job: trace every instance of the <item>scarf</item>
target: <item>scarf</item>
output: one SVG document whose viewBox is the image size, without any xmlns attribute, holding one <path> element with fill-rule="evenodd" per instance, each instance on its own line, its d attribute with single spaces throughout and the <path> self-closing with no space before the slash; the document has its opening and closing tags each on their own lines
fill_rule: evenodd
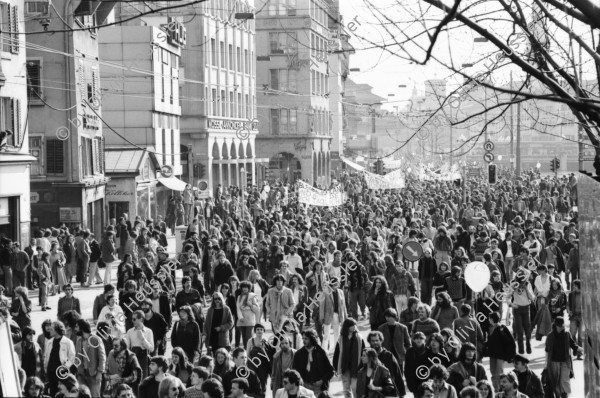
<svg viewBox="0 0 600 398">
<path fill-rule="evenodd" d="M 311 368 L 311 365 L 313 361 L 313 352 L 315 348 L 314 346 L 310 348 L 307 348 L 308 356 L 307 366 L 306 368 L 307 372 L 310 372 Z"/>
</svg>

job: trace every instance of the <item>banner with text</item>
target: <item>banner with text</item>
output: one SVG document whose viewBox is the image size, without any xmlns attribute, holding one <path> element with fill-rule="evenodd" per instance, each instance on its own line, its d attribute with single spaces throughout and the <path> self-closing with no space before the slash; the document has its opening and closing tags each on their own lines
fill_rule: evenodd
<svg viewBox="0 0 600 398">
<path fill-rule="evenodd" d="M 345 202 L 346 196 L 345 192 L 338 189 L 326 190 L 328 191 L 317 189 L 302 181 L 298 181 L 298 200 L 300 203 L 304 203 L 308 205 L 321 206 L 341 206 Z"/>
<path fill-rule="evenodd" d="M 367 183 L 369 189 L 401 189 L 405 187 L 405 183 L 404 174 L 402 170 L 397 170 L 382 176 L 365 171 L 365 179 Z"/>
</svg>

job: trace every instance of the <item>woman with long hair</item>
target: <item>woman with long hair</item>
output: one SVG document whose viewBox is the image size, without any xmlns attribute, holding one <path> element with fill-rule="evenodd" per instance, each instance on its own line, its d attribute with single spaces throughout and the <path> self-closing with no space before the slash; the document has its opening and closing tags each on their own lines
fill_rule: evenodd
<svg viewBox="0 0 600 398">
<path fill-rule="evenodd" d="M 23 398 L 48 398 L 48 396 L 43 394 L 44 392 L 45 386 L 41 379 L 35 376 L 27 377 L 23 390 Z"/>
<path fill-rule="evenodd" d="M 262 318 L 262 314 L 264 313 L 264 304 L 267 293 L 271 286 L 262 278 L 260 272 L 255 269 L 249 272 L 248 280 L 251 284 L 251 292 L 255 294 L 256 296 L 259 307 L 259 312 L 257 316 L 257 320 L 259 323 Z"/>
<path fill-rule="evenodd" d="M 452 328 L 443 328 L 440 333 L 444 340 L 444 346 L 443 344 L 444 351 L 452 363 L 456 362 L 458 360 L 458 356 L 460 352 L 461 345 L 461 341 L 456 336 Z"/>
<path fill-rule="evenodd" d="M 181 347 L 174 347 L 172 351 L 171 358 L 171 363 L 169 366 L 168 373 L 178 378 L 188 387 L 191 385 L 191 376 L 193 365 L 189 361 L 187 356 Z"/>
<path fill-rule="evenodd" d="M 192 309 L 189 305 L 184 305 L 178 309 L 179 319 L 174 325 L 171 337 L 171 342 L 173 347 L 181 347 L 191 362 L 195 363 L 200 356 L 200 337 L 201 332 L 198 324 L 195 319 Z"/>
<path fill-rule="evenodd" d="M 59 287 L 55 288 L 56 292 L 60 292 L 62 288 L 66 283 L 66 278 L 64 269 L 66 262 L 64 254 L 60 249 L 58 242 L 52 242 L 51 247 L 49 261 L 53 277 L 53 283 Z"/>
<path fill-rule="evenodd" d="M 432 333 L 427 340 L 427 350 L 426 350 L 423 362 L 430 365 L 433 364 L 440 364 L 447 368 L 453 363 L 449 355 L 446 354 L 444 337 L 439 333 Z"/>
<path fill-rule="evenodd" d="M 365 342 L 358 332 L 356 319 L 351 318 L 346 318 L 343 322 L 338 340 L 336 344 L 332 363 L 336 372 L 341 376 L 344 389 L 344 395 L 347 397 L 352 397 L 352 392 L 348 389 L 352 385 L 356 385 L 359 371 L 361 364 L 361 354 L 365 348 Z"/>
<path fill-rule="evenodd" d="M 446 262 L 441 262 L 438 267 L 438 270 L 434 276 L 433 281 L 433 292 L 436 297 L 438 293 L 445 291 L 445 282 L 446 278 L 450 276 L 451 274 L 449 266 Z"/>
<path fill-rule="evenodd" d="M 213 373 L 217 375 L 222 378 L 223 378 L 225 374 L 232 370 L 234 366 L 229 352 L 226 348 L 218 348 L 214 354 L 215 362 Z"/>
<path fill-rule="evenodd" d="M 240 293 L 237 298 L 236 305 L 237 318 L 236 327 L 236 346 L 239 346 L 238 335 L 241 337 L 242 347 L 246 347 L 248 341 L 252 336 L 252 331 L 254 327 L 259 320 L 260 312 L 259 302 L 256 294 L 252 292 L 252 284 L 248 281 L 243 281 L 240 285 Z"/>
<path fill-rule="evenodd" d="M 219 292 L 215 292 L 213 295 L 212 305 L 207 310 L 203 336 L 206 342 L 208 352 L 214 352 L 220 348 L 230 348 L 229 332 L 234 326 L 233 316 L 230 309 L 225 303 L 223 295 Z"/>
<path fill-rule="evenodd" d="M 79 299 L 73 295 L 74 291 L 73 287 L 69 284 L 66 284 L 63 288 L 65 295 L 58 300 L 58 304 L 57 319 L 66 322 L 63 318 L 64 314 L 69 310 L 73 310 L 81 314 L 81 310 L 80 303 Z"/>
<path fill-rule="evenodd" d="M 431 318 L 435 320 L 438 324 L 440 329 L 452 327 L 454 320 L 459 318 L 459 314 L 457 309 L 454 305 L 452 300 L 449 294 L 445 292 L 441 292 L 436 294 L 436 304 L 432 310 Z"/>
<path fill-rule="evenodd" d="M 481 381 L 477 382 L 476 386 L 479 391 L 480 395 L 481 398 L 494 398 L 495 396 L 494 389 L 490 381 L 486 380 L 479 380 Z"/>
<path fill-rule="evenodd" d="M 12 301 L 10 312 L 13 319 L 19 326 L 22 330 L 26 327 L 30 327 L 32 323 L 30 315 L 31 311 L 31 301 L 28 296 L 28 292 L 27 288 L 23 286 L 20 286 L 14 289 L 14 293 L 15 295 Z"/>
<path fill-rule="evenodd" d="M 366 303 L 369 308 L 369 314 L 371 330 L 378 330 L 379 327 L 386 322 L 384 314 L 385 310 L 389 308 L 393 308 L 397 310 L 395 299 L 393 293 L 389 290 L 387 281 L 382 275 L 376 275 L 367 297 Z"/>
<path fill-rule="evenodd" d="M 165 377 L 160 383 L 158 387 L 158 398 L 183 398 L 185 394 L 186 389 L 184 383 L 179 378 L 173 377 Z"/>
<path fill-rule="evenodd" d="M 358 373 L 356 388 L 356 394 L 357 398 L 377 398 L 383 396 L 399 396 L 391 379 L 389 370 L 384 366 L 378 358 L 377 352 L 372 348 L 367 348 L 362 350 L 361 360 L 362 366 Z"/>
<path fill-rule="evenodd" d="M 550 311 L 551 319 L 554 321 L 555 318 L 559 316 L 563 317 L 564 312 L 567 307 L 567 298 L 565 293 L 563 290 L 561 280 L 554 278 L 551 282 L 550 290 L 547 297 L 548 307 Z"/>
</svg>

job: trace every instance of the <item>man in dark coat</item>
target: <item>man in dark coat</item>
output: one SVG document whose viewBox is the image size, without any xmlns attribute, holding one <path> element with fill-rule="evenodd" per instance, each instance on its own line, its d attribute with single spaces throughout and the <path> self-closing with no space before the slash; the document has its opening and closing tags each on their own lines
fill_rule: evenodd
<svg viewBox="0 0 600 398">
<path fill-rule="evenodd" d="M 544 398 L 544 389 L 540 378 L 528 367 L 529 359 L 519 354 L 514 357 L 515 373 L 518 379 L 518 391 L 530 398 Z"/>
<path fill-rule="evenodd" d="M 500 323 L 501 317 L 498 312 L 492 312 L 489 316 L 490 332 L 486 346 L 486 353 L 490 360 L 490 369 L 492 376 L 492 381 L 495 391 L 500 391 L 500 377 L 504 372 L 504 362 L 512 362 L 516 352 L 516 343 L 511 333 L 508 328 Z"/>
<path fill-rule="evenodd" d="M 316 397 L 322 391 L 328 391 L 330 381 L 334 375 L 334 369 L 326 353 L 321 346 L 318 337 L 317 332 L 313 329 L 307 329 L 302 332 L 304 346 L 297 351 L 294 357 L 292 368 L 299 372 L 304 382 L 304 386 L 314 392 Z"/>
<path fill-rule="evenodd" d="M 382 363 L 390 372 L 391 377 L 397 391 L 399 397 L 404 397 L 406 394 L 406 388 L 403 379 L 403 373 L 402 368 L 398 363 L 394 355 L 382 346 L 384 339 L 382 332 L 378 331 L 371 331 L 368 336 L 367 339 L 370 346 L 377 351 L 379 359 Z"/>
</svg>

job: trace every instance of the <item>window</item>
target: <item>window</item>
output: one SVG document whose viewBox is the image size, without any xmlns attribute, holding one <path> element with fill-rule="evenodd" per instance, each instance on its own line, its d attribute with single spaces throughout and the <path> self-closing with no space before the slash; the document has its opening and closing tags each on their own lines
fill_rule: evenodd
<svg viewBox="0 0 600 398">
<path fill-rule="evenodd" d="M 32 100 L 35 100 L 42 95 L 41 82 L 41 60 L 27 60 L 27 80 L 28 94 Z"/>
<path fill-rule="evenodd" d="M 290 91 L 295 92 L 297 89 L 296 81 L 297 79 L 297 71 L 293 69 L 275 69 L 270 71 L 271 73 L 271 78 L 270 87 L 275 90 L 286 91 Z"/>
<path fill-rule="evenodd" d="M 225 92 L 225 90 L 221 90 L 221 94 L 220 98 L 221 104 L 221 116 L 225 117 L 226 115 L 227 106 L 226 102 L 227 100 Z"/>
<path fill-rule="evenodd" d="M 280 120 L 279 118 L 280 114 L 280 110 L 278 109 L 271 109 L 271 131 L 273 135 L 280 135 Z"/>
<path fill-rule="evenodd" d="M 18 34 L 19 30 L 18 6 L 12 6 L 6 3 L 0 3 L 0 25 L 2 28 L 1 47 L 1 51 L 5 52 L 9 52 L 13 54 L 19 54 L 19 47 L 20 35 Z"/>
<path fill-rule="evenodd" d="M 225 43 L 222 41 L 220 41 L 220 58 L 221 62 L 220 67 L 222 68 L 226 68 L 226 60 Z"/>
<path fill-rule="evenodd" d="M 161 82 L 161 102 L 165 102 L 165 66 L 162 62 L 161 64 L 161 76 L 160 74 Z"/>
<path fill-rule="evenodd" d="M 82 173 L 84 177 L 92 176 L 94 172 L 93 153 L 92 139 L 86 137 L 82 137 L 82 152 L 81 156 L 82 162 Z"/>
<path fill-rule="evenodd" d="M 297 46 L 296 33 L 294 32 L 290 33 L 286 32 L 280 32 L 276 33 L 269 33 L 270 47 L 271 54 L 276 54 L 297 53 Z"/>
<path fill-rule="evenodd" d="M 217 56 L 216 41 L 215 39 L 211 39 L 211 62 L 213 66 L 217 66 Z"/>
<path fill-rule="evenodd" d="M 51 175 L 64 174 L 64 141 L 57 139 L 46 139 L 46 174 Z"/>
<path fill-rule="evenodd" d="M 297 111 L 293 109 L 271 109 L 271 130 L 273 135 L 288 134 L 297 134 Z"/>
<path fill-rule="evenodd" d="M 231 92 L 229 94 L 229 104 L 230 112 L 229 117 L 239 117 L 239 115 L 235 115 L 235 105 L 234 94 L 235 93 Z"/>
<path fill-rule="evenodd" d="M 37 16 L 44 16 L 49 14 L 48 9 L 48 1 L 25 1 L 25 10 L 26 16 L 30 17 Z"/>
<path fill-rule="evenodd" d="M 7 146 L 20 146 L 23 138 L 23 135 L 21 131 L 21 101 L 17 99 L 8 97 L 0 97 L 0 131 L 11 130 L 14 134 L 7 137 Z"/>
<path fill-rule="evenodd" d="M 245 117 L 245 115 L 243 113 L 244 106 L 243 108 L 242 94 L 240 93 L 239 93 L 237 95 L 237 103 L 238 113 L 238 117 L 241 118 Z"/>
<path fill-rule="evenodd" d="M 216 89 L 212 89 L 212 95 L 211 99 L 212 107 L 212 114 L 213 116 L 217 116 L 218 110 L 217 100 L 218 101 L 217 95 L 217 91 Z"/>
<path fill-rule="evenodd" d="M 233 70 L 234 68 L 233 49 L 233 45 L 231 44 L 229 44 L 228 49 L 229 58 L 229 62 L 228 69 Z"/>
<path fill-rule="evenodd" d="M 172 128 L 171 131 L 170 137 L 171 141 L 171 165 L 175 166 L 175 132 Z"/>
<path fill-rule="evenodd" d="M 251 73 L 250 72 L 249 68 L 248 49 L 244 50 L 244 66 L 245 64 L 244 72 L 247 74 Z"/>
<path fill-rule="evenodd" d="M 166 156 L 167 149 L 166 142 L 166 130 L 164 129 L 161 130 L 162 136 L 162 151 L 161 149 L 162 155 L 163 165 L 167 164 L 166 161 L 167 154 Z"/>
<path fill-rule="evenodd" d="M 253 114 L 252 116 L 250 109 L 249 95 L 247 94 L 245 94 L 245 112 L 246 110 L 244 117 L 248 118 L 252 118 Z"/>
<path fill-rule="evenodd" d="M 281 15 L 296 16 L 296 0 L 271 0 L 268 10 L 269 15 L 273 16 L 276 15 Z"/>
<path fill-rule="evenodd" d="M 237 47 L 237 64 L 235 70 L 239 72 L 242 72 L 242 64 L 241 55 L 241 51 L 240 47 Z"/>
<path fill-rule="evenodd" d="M 42 151 L 42 136 L 33 136 L 29 135 L 29 151 L 30 155 L 37 159 L 31 164 L 31 172 L 30 170 L 31 175 L 37 175 L 35 176 L 43 175 L 43 168 L 42 164 L 43 160 Z"/>
</svg>

